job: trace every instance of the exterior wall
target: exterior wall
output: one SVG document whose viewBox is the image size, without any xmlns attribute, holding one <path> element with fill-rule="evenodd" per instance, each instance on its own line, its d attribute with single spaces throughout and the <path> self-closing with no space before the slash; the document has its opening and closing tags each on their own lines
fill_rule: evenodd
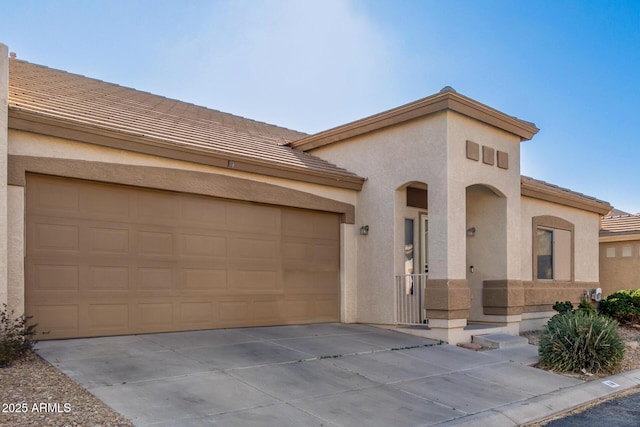
<svg viewBox="0 0 640 427">
<path fill-rule="evenodd" d="M 461 278 L 466 278 L 467 266 L 463 264 L 466 258 L 466 219 L 465 208 L 466 188 L 475 184 L 481 184 L 496 190 L 506 199 L 506 254 L 510 255 L 506 261 L 506 279 L 519 279 L 520 265 L 520 242 L 518 236 L 520 228 L 520 140 L 517 136 L 478 122 L 456 113 L 450 113 L 452 117 L 449 126 L 449 168 L 451 176 L 449 190 L 452 194 L 451 207 L 456 220 L 452 225 L 455 230 L 455 240 L 457 244 L 452 248 L 456 260 L 455 271 L 464 273 Z M 499 168 L 495 163 L 493 166 L 483 163 L 482 154 L 478 162 L 466 158 L 466 140 L 494 149 L 508 154 L 508 169 Z"/>
<path fill-rule="evenodd" d="M 469 321 L 506 324 L 520 321 L 522 293 L 520 271 L 520 154 L 520 137 L 452 112 L 449 127 L 449 165 L 451 177 L 449 188 L 454 221 L 450 224 L 454 234 L 450 256 L 457 261 L 455 270 L 467 280 L 470 293 Z M 480 156 L 477 161 L 467 158 L 467 140 L 479 145 Z M 505 153 L 508 158 L 507 168 L 498 167 L 498 152 Z M 469 238 L 466 233 L 468 228 L 476 228 L 475 236 Z M 490 155 L 485 159 L 485 151 Z M 491 247 L 490 254 L 486 247 Z"/>
<path fill-rule="evenodd" d="M 634 240 L 601 242 L 599 263 L 600 271 L 600 282 L 604 297 L 618 290 L 636 289 L 640 289 L 640 239 Z M 612 251 L 615 255 L 611 258 Z"/>
<path fill-rule="evenodd" d="M 253 180 L 297 190 L 351 204 L 355 204 L 356 193 L 351 190 L 328 187 L 321 185 L 288 180 L 281 178 L 252 174 L 235 170 L 215 167 L 137 153 L 48 136 L 21 131 L 9 129 L 9 155 L 32 156 L 65 159 L 99 161 L 108 163 L 158 167 L 209 173 Z"/>
<path fill-rule="evenodd" d="M 131 152 L 10 129 L 8 133 L 8 155 L 23 158 L 60 159 L 70 159 L 76 161 L 89 161 L 120 165 L 152 167 L 157 171 L 165 170 L 169 172 L 175 170 L 239 178 L 262 184 L 269 184 L 280 188 L 294 190 L 352 205 L 356 204 L 356 195 L 355 191 L 253 174 Z M 11 259 L 11 298 L 18 311 L 24 311 L 24 279 L 21 253 L 24 247 L 24 188 L 20 186 L 12 186 L 9 202 L 10 220 L 16 224 L 16 228 L 12 229 L 10 253 L 15 254 Z M 356 315 L 349 310 L 355 310 L 355 293 L 352 288 L 357 277 L 352 258 L 357 254 L 357 230 L 352 224 L 341 224 L 341 232 L 341 282 L 343 296 L 341 317 L 344 322 L 352 322 Z M 171 179 L 168 173 L 166 177 L 155 177 L 160 183 L 156 188 L 173 189 Z M 106 174 L 103 181 L 110 182 Z"/>
<path fill-rule="evenodd" d="M 432 296 L 443 321 L 452 324 L 453 319 L 462 319 L 455 324 L 459 327 L 465 326 L 469 308 L 469 289 L 467 285 L 467 210 L 466 201 L 467 187 L 478 183 L 494 189 L 504 196 L 504 221 L 500 221 L 504 229 L 504 246 L 499 269 L 491 262 L 481 266 L 491 277 L 519 279 L 520 267 L 519 226 L 520 198 L 519 137 L 450 111 L 435 114 L 348 140 L 311 150 L 312 154 L 316 155 L 367 178 L 364 188 L 358 196 L 356 225 L 370 225 L 369 236 L 360 236 L 358 250 L 358 322 L 391 323 L 393 319 L 393 284 L 395 275 L 404 273 L 404 218 L 409 217 L 416 219 L 419 212 L 406 209 L 404 190 L 407 185 L 418 183 L 428 185 L 429 279 L 435 290 Z M 509 154 L 509 169 L 504 169 L 467 159 L 466 152 L 467 139 Z M 506 253 L 517 255 L 508 259 Z"/>
<path fill-rule="evenodd" d="M 410 183 L 419 182 L 429 185 L 430 222 L 429 227 L 430 240 L 429 244 L 430 260 L 430 275 L 438 277 L 447 278 L 447 256 L 436 255 L 436 248 L 446 246 L 447 193 L 439 189 L 446 189 L 447 172 L 446 167 L 446 113 L 439 113 L 428 117 L 406 123 L 398 127 L 385 129 L 349 140 L 312 150 L 311 154 L 318 156 L 367 178 L 362 191 L 358 195 L 356 214 L 356 227 L 369 224 L 369 235 L 358 235 L 357 284 L 357 322 L 389 324 L 393 322 L 394 308 L 390 302 L 393 298 L 394 275 L 403 273 L 404 217 L 410 213 L 405 210 L 405 186 Z M 445 221 L 445 228 L 434 224 Z"/>
<path fill-rule="evenodd" d="M 7 154 L 8 136 L 7 132 L 8 126 L 8 47 L 0 43 L 0 218 L 7 218 L 7 165 L 8 159 Z M 7 221 L 0 221 L 0 305 L 8 302 L 7 262 L 8 252 L 7 231 Z"/>
<path fill-rule="evenodd" d="M 521 216 L 522 226 L 521 232 L 522 246 L 522 277 L 525 289 L 525 312 L 551 312 L 553 304 L 557 301 L 564 301 L 569 300 L 575 303 L 579 303 L 585 291 L 599 286 L 599 272 L 598 263 L 594 262 L 598 258 L 599 248 L 599 238 L 598 234 L 600 217 L 596 214 L 523 196 Z M 534 277 L 533 261 L 533 218 L 538 216 L 553 216 L 569 222 L 574 226 L 573 239 L 574 262 L 573 281 L 564 281 L 538 280 Z"/>
</svg>

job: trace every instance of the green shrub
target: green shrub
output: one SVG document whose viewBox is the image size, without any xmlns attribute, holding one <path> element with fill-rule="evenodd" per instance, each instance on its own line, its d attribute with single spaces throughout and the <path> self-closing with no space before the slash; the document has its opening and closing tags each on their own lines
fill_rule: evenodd
<svg viewBox="0 0 640 427">
<path fill-rule="evenodd" d="M 640 289 L 635 290 L 623 290 L 615 292 L 604 299 L 600 302 L 599 311 L 603 314 L 612 317 L 622 324 L 636 323 L 640 323 Z"/>
<path fill-rule="evenodd" d="M 577 310 L 554 316 L 547 324 L 541 334 L 539 344 L 540 367 L 560 372 L 581 372 L 583 369 L 591 373 L 607 372 L 612 374 L 619 368 L 623 360 L 625 348 L 624 343 L 617 330 L 617 322 L 610 318 L 581 310 Z"/>
<path fill-rule="evenodd" d="M 13 362 L 25 356 L 32 348 L 35 343 L 31 338 L 35 335 L 35 329 L 36 325 L 27 325 L 30 318 L 23 315 L 15 317 L 13 310 L 9 311 L 7 305 L 3 304 L 0 308 L 0 368 L 6 367 L 10 366 Z"/>
<path fill-rule="evenodd" d="M 573 311 L 573 304 L 569 301 L 562 302 L 556 301 L 556 303 L 551 307 L 560 314 L 565 314 L 568 312 Z"/>
<path fill-rule="evenodd" d="M 596 314 L 596 311 L 592 304 L 586 300 L 582 300 L 578 306 L 578 310 L 580 311 L 584 311 L 588 313 L 591 313 Z"/>
</svg>

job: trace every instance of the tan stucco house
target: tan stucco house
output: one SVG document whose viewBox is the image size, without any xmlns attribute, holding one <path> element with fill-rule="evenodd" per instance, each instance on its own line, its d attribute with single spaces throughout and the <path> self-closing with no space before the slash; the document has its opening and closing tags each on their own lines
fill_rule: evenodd
<svg viewBox="0 0 640 427">
<path fill-rule="evenodd" d="M 453 343 L 470 340 L 472 335 L 492 331 L 515 333 L 544 324 L 555 300 L 579 300 L 585 289 L 599 288 L 598 253 L 600 218 L 612 209 L 608 203 L 520 175 L 520 144 L 538 133 L 535 125 L 496 110 L 447 88 L 424 99 L 313 135 L 306 134 L 7 57 L 7 48 L 0 45 L 0 172 L 0 213 L 8 226 L 0 232 L 0 301 L 35 317 L 42 339 L 317 322 L 358 322 L 389 325 L 408 323 L 424 325 L 423 334 Z"/>
<path fill-rule="evenodd" d="M 619 290 L 634 289 L 640 289 L 640 214 L 631 214 L 613 211 L 611 215 L 602 218 L 600 234 L 600 273 L 602 293 L 605 296 Z"/>
</svg>

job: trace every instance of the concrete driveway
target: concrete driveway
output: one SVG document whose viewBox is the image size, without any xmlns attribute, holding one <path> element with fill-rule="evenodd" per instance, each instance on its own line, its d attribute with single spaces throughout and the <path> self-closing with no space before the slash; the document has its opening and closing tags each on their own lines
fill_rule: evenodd
<svg viewBox="0 0 640 427">
<path fill-rule="evenodd" d="M 138 426 L 421 426 L 443 423 L 457 423 L 476 415 L 581 383 L 577 380 L 549 373 L 527 366 L 537 360 L 537 348 L 527 345 L 509 349 L 475 352 L 399 332 L 362 325 L 334 324 L 214 330 L 39 342 L 36 348 L 39 354 Z"/>
</svg>

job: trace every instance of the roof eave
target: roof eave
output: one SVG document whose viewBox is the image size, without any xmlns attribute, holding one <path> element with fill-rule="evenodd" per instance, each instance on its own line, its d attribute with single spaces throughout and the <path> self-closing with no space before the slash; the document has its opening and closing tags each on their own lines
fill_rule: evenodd
<svg viewBox="0 0 640 427">
<path fill-rule="evenodd" d="M 422 99 L 375 115 L 291 142 L 287 145 L 300 150 L 306 151 L 328 145 L 343 140 L 361 135 L 446 110 L 450 110 L 475 119 L 518 136 L 521 141 L 529 140 L 540 130 L 533 124 L 505 114 L 449 89 Z"/>
<path fill-rule="evenodd" d="M 599 240 L 602 243 L 612 242 L 635 241 L 640 240 L 640 231 L 628 232 L 607 232 L 601 229 Z"/>
<path fill-rule="evenodd" d="M 365 179 L 358 176 L 342 175 L 284 165 L 275 164 L 246 157 L 194 147 L 178 146 L 156 138 L 82 124 L 17 109 L 10 106 L 8 128 L 47 135 L 113 148 L 212 166 L 246 172 L 347 189 L 361 191 Z"/>
<path fill-rule="evenodd" d="M 581 196 L 577 194 L 572 194 L 557 188 L 549 187 L 525 180 L 521 178 L 521 195 L 527 197 L 554 203 L 595 213 L 601 216 L 605 215 L 611 211 L 612 207 L 609 203 L 602 201 Z"/>
</svg>

